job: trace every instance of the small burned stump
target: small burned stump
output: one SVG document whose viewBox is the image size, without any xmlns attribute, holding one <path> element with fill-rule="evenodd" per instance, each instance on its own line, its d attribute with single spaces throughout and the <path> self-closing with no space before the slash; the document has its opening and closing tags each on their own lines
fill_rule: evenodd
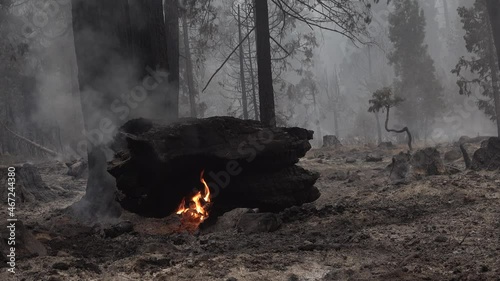
<svg viewBox="0 0 500 281">
<path fill-rule="evenodd" d="M 434 175 L 443 175 L 446 171 L 440 152 L 435 148 L 431 148 L 429 147 L 416 151 L 412 158 L 411 162 L 412 168 L 413 173 L 417 175 L 429 176 Z"/>
<path fill-rule="evenodd" d="M 424 176 L 441 175 L 446 173 L 446 169 L 440 153 L 436 148 L 425 148 L 415 152 L 413 155 L 402 152 L 394 156 L 391 164 L 387 167 L 390 172 L 391 180 L 397 182 L 409 180 Z"/>
<path fill-rule="evenodd" d="M 295 165 L 311 147 L 309 142 L 314 132 L 299 128 L 269 128 L 256 121 L 239 119 L 228 117 L 213 117 L 205 119 L 184 119 L 172 124 L 168 124 L 142 119 L 131 120 L 124 125 L 113 146 L 117 153 L 113 161 L 108 164 L 108 172 L 116 178 L 118 189 L 122 195 L 119 201 L 123 208 L 140 215 L 152 217 L 165 217 L 176 211 L 182 199 L 202 190 L 204 186 L 200 182 L 200 173 L 211 191 L 210 216 L 214 216 L 235 208 L 258 208 L 263 211 L 279 211 L 292 206 L 314 201 L 319 197 L 320 193 L 314 185 L 319 175 Z"/>
<path fill-rule="evenodd" d="M 387 167 L 390 172 L 390 176 L 391 180 L 396 182 L 404 180 L 409 176 L 410 170 L 411 154 L 403 152 L 398 153 L 400 154 L 395 155 L 392 159 L 392 163 Z"/>
<path fill-rule="evenodd" d="M 336 148 L 342 146 L 341 142 L 338 140 L 337 136 L 331 135 L 327 135 L 323 136 L 323 147 L 326 148 Z"/>
<path fill-rule="evenodd" d="M 16 199 L 16 204 L 27 202 L 37 202 L 39 203 L 51 201 L 57 194 L 49 188 L 43 181 L 36 167 L 28 163 L 20 165 L 14 165 L 15 171 L 15 187 L 14 191 Z M 7 204 L 8 193 L 10 193 L 7 187 L 8 166 L 0 166 L 0 184 L 3 188 L 0 190 L 1 204 Z"/>
<path fill-rule="evenodd" d="M 500 169 L 500 138 L 496 137 L 493 137 L 486 140 L 481 143 L 481 147 L 474 153 L 472 161 L 472 169 L 479 170 L 496 170 Z"/>
<path fill-rule="evenodd" d="M 394 149 L 395 147 L 395 145 L 393 143 L 389 141 L 390 142 L 382 142 L 379 144 L 378 145 L 379 148 L 384 149 Z"/>
</svg>

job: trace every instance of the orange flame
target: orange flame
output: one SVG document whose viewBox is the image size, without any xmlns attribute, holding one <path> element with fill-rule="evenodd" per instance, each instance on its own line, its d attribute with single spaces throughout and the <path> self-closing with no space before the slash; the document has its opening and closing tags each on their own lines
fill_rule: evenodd
<svg viewBox="0 0 500 281">
<path fill-rule="evenodd" d="M 210 190 L 208 186 L 203 177 L 204 175 L 204 170 L 202 170 L 200 177 L 200 181 L 204 187 L 204 191 L 198 191 L 191 199 L 187 200 L 186 198 L 182 199 L 181 203 L 178 208 L 176 212 L 177 215 L 181 215 L 183 219 L 195 223 L 199 224 L 208 218 L 209 215 L 207 209 L 209 206 L 211 201 L 210 198 Z M 188 203 L 188 206 L 186 206 L 186 200 Z"/>
</svg>

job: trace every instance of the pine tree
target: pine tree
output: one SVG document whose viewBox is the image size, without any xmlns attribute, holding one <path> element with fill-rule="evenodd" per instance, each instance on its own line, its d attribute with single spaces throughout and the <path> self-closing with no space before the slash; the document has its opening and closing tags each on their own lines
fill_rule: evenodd
<svg viewBox="0 0 500 281">
<path fill-rule="evenodd" d="M 467 51 L 472 55 L 469 57 L 461 57 L 455 68 L 452 72 L 459 76 L 457 83 L 460 88 L 460 94 L 465 95 L 471 95 L 474 85 L 478 85 L 482 90 L 481 94 L 485 98 L 480 98 L 477 102 L 478 107 L 493 121 L 497 121 L 500 130 L 500 117 L 496 113 L 499 108 L 495 111 L 495 100 L 499 100 L 499 72 L 494 40 L 493 39 L 491 26 L 488 17 L 488 13 L 485 0 L 477 0 L 471 8 L 460 7 L 458 10 L 463 27 L 466 32 L 465 37 Z M 471 73 L 473 77 L 469 77 Z"/>
<path fill-rule="evenodd" d="M 395 9 L 391 14 L 389 18 L 389 37 L 395 49 L 389 54 L 389 62 L 394 66 L 396 77 L 395 86 L 396 94 L 400 97 L 405 100 L 399 107 L 397 112 L 401 120 L 415 131 L 416 131 L 421 138 L 427 139 L 431 124 L 441 111 L 443 106 L 442 97 L 442 87 L 436 77 L 434 63 L 428 52 L 428 46 L 424 43 L 426 22 L 423 11 L 416 0 L 398 0 L 394 2 Z"/>
</svg>

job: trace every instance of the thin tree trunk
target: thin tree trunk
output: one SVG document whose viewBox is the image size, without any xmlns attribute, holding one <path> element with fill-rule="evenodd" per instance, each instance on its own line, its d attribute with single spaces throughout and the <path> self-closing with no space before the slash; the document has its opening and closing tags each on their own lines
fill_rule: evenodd
<svg viewBox="0 0 500 281">
<path fill-rule="evenodd" d="M 257 100 L 256 86 L 254 72 L 253 64 L 252 47 L 250 36 L 247 41 L 248 43 L 248 52 L 249 66 L 251 82 L 252 92 L 252 102 L 254 106 L 254 110 L 255 120 L 259 120 L 259 106 Z M 251 31 L 250 30 L 248 26 L 247 27 L 247 33 Z"/>
<path fill-rule="evenodd" d="M 314 112 L 316 116 L 316 129 L 318 133 L 317 140 L 318 138 L 318 142 L 321 146 L 322 135 L 321 131 L 321 127 L 320 116 L 317 103 L 316 95 L 316 91 L 313 87 L 311 90 L 311 93 L 313 98 Z"/>
<path fill-rule="evenodd" d="M 335 136 L 336 134 L 337 138 L 340 138 L 339 131 L 339 122 L 338 111 L 338 104 L 340 97 L 340 88 L 338 76 L 336 69 L 334 72 L 335 94 L 334 102 L 333 106 L 334 124 Z"/>
<path fill-rule="evenodd" d="M 190 116 L 194 118 L 198 117 L 197 116 L 197 112 L 196 101 L 197 92 L 194 84 L 192 59 L 189 39 L 188 26 L 187 20 L 186 11 L 182 14 L 183 28 L 183 39 L 185 55 L 186 65 L 185 76 L 187 81 L 188 89 L 188 93 L 190 105 Z"/>
<path fill-rule="evenodd" d="M 371 86 L 374 82 L 372 67 L 372 63 L 371 48 L 370 46 L 367 46 L 368 57 L 369 65 L 369 70 L 370 84 Z M 375 117 L 377 125 L 377 135 L 378 143 L 380 144 L 382 141 L 382 132 L 381 128 L 380 119 L 378 115 L 378 112 L 374 112 Z M 375 89 L 372 89 L 369 85 L 369 91 L 373 91 Z"/>
<path fill-rule="evenodd" d="M 239 51 L 240 73 L 240 83 L 242 94 L 243 119 L 248 119 L 248 109 L 247 100 L 246 85 L 244 69 L 244 59 L 243 44 L 240 43 L 243 41 L 242 30 L 241 21 L 240 6 L 240 5 L 238 5 L 238 41 L 240 42 Z"/>
<path fill-rule="evenodd" d="M 390 108 L 386 108 L 386 113 L 385 128 L 387 132 L 401 133 L 406 132 L 408 139 L 408 146 L 410 151 L 412 151 L 412 136 L 408 128 L 409 127 L 404 127 L 404 128 L 400 130 L 390 129 L 388 127 L 389 118 L 390 112 Z"/>
<path fill-rule="evenodd" d="M 276 127 L 275 102 L 274 97 L 273 82 L 271 56 L 268 5 L 267 0 L 254 0 L 255 14 L 256 37 L 257 55 L 258 75 L 260 110 L 260 118 L 262 123 L 269 126 Z"/>
<path fill-rule="evenodd" d="M 449 10 L 447 1 L 450 1 L 448 0 L 442 0 L 443 4 L 444 11 L 445 25 L 447 31 L 451 30 L 450 29 L 450 21 Z"/>
<path fill-rule="evenodd" d="M 377 128 L 378 142 L 379 144 L 382 143 L 382 131 L 380 122 L 380 118 L 379 117 L 378 112 L 374 112 L 375 118 L 376 118 Z"/>
</svg>

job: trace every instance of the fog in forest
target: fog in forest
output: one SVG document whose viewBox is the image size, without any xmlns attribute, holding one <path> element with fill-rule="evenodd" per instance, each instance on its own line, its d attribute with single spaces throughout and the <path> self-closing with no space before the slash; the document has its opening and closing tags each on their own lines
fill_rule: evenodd
<svg viewBox="0 0 500 281">
<path fill-rule="evenodd" d="M 389 19 L 397 20 L 396 1 L 388 4 L 384 1 L 371 5 L 369 24 L 364 24 L 347 33 L 328 22 L 322 30 L 293 18 L 282 21 L 283 13 L 275 5 L 270 5 L 271 45 L 277 124 L 281 126 L 300 126 L 315 131 L 314 145 L 319 146 L 323 135 L 335 135 L 345 143 L 376 143 L 378 138 L 377 119 L 381 128 L 382 140 L 398 141 L 397 136 L 384 131 L 385 112 L 368 113 L 373 92 L 390 86 L 404 101 L 392 111 L 389 124 L 393 127 L 409 127 L 418 142 L 434 143 L 457 140 L 461 136 L 496 135 L 491 95 L 483 93 L 490 88 L 488 74 L 479 74 L 462 65 L 460 73 L 451 73 L 457 67 L 461 58 L 468 59 L 483 55 L 467 51 L 463 18 L 459 13 L 459 7 L 471 8 L 476 1 L 437 1 L 418 1 L 412 25 L 422 26 L 423 32 L 401 32 Z M 36 1 L 4 3 L 0 31 L 9 40 L 1 42 L 1 61 L 3 87 L 0 114 L 2 120 L 13 130 L 30 139 L 59 151 L 85 149 L 76 147 L 84 134 L 78 86 L 78 69 L 76 65 L 70 1 L 43 3 Z M 247 1 L 218 0 L 189 7 L 180 2 L 179 35 L 179 117 L 206 117 L 224 115 L 250 119 L 259 119 L 257 66 L 253 14 Z M 143 99 L 137 87 L 145 83 L 155 84 L 164 72 L 154 76 L 155 64 L 143 69 L 132 59 L 105 48 L 111 38 L 98 39 L 103 55 L 116 60 L 100 79 L 108 91 L 102 108 L 96 109 L 94 119 L 110 118 L 116 128 L 133 117 L 162 118 L 161 101 L 151 97 Z M 422 69 L 416 82 L 403 75 L 407 68 Z M 420 46 L 396 46 L 397 42 L 404 42 L 424 36 Z M 430 58 L 420 66 L 404 60 L 410 56 Z M 172 86 L 164 83 L 153 91 L 168 92 Z M 239 30 L 244 37 L 241 53 L 237 47 Z M 13 150 L 15 145 L 5 140 L 2 151 Z M 468 84 L 461 90 L 456 81 L 476 81 Z M 433 85 L 419 89 L 404 84 Z M 242 101 L 242 69 L 246 100 Z M 154 77 L 146 82 L 141 77 L 145 73 Z M 83 92 L 84 99 L 93 96 Z M 90 32 L 86 36 L 100 36 Z M 111 133 L 104 138 L 111 140 Z M 139 101 L 131 100 L 131 94 Z"/>
<path fill-rule="evenodd" d="M 0 280 L 135 280 L 216 281 L 447 280 L 499 280 L 500 183 L 500 0 L 0 0 L 0 218 Z"/>
</svg>

